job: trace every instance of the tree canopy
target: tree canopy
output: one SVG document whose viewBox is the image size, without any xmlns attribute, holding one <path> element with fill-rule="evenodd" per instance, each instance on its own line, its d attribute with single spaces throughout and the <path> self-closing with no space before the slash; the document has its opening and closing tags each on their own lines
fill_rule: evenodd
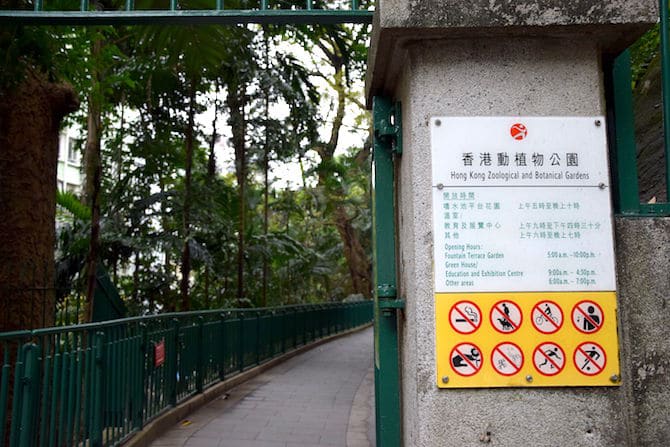
<svg viewBox="0 0 670 447">
<path fill-rule="evenodd" d="M 22 83 L 31 69 L 53 82 L 68 83 L 77 94 L 82 106 L 61 125 L 80 129 L 84 184 L 80 194 L 53 193 L 58 203 L 55 280 L 58 290 L 56 300 L 61 310 L 72 310 L 72 297 L 84 297 L 77 320 L 89 319 L 93 295 L 91 286 L 97 266 L 105 267 L 133 314 L 227 306 L 261 306 L 346 299 L 349 295 L 370 296 L 369 142 L 365 141 L 368 115 L 355 98 L 361 88 L 368 26 L 352 25 L 283 27 L 249 25 L 241 26 L 8 27 L 0 32 L 0 47 L 4 60 L 15 61 L 0 73 L 0 96 L 8 94 Z M 292 184 L 276 183 L 274 170 L 290 162 L 300 167 L 300 174 Z M 345 137 L 357 131 L 359 138 Z"/>
</svg>

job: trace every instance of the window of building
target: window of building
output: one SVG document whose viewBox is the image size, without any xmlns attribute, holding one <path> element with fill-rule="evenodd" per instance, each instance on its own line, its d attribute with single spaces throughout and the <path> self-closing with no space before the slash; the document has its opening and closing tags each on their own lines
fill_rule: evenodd
<svg viewBox="0 0 670 447">
<path fill-rule="evenodd" d="M 78 163 L 79 159 L 79 157 L 76 139 L 69 137 L 67 140 L 68 162 L 73 163 Z"/>
</svg>

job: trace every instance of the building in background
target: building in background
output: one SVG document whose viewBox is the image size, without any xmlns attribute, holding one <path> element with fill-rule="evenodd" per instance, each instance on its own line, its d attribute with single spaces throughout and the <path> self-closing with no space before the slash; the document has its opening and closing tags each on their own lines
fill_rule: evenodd
<svg viewBox="0 0 670 447">
<path fill-rule="evenodd" d="M 73 193 L 77 195 L 81 194 L 82 186 L 81 155 L 77 138 L 79 135 L 74 128 L 67 127 L 62 130 L 59 139 L 59 150 L 57 176 L 57 186 L 59 191 L 64 191 Z"/>
</svg>

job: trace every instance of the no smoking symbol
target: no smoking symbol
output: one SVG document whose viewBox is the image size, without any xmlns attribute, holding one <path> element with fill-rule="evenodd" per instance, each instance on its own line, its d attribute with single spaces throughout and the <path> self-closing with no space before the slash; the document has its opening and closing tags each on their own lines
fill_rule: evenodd
<svg viewBox="0 0 670 447">
<path fill-rule="evenodd" d="M 516 344 L 509 342 L 499 343 L 493 350 L 491 357 L 491 362 L 494 369 L 500 374 L 504 376 L 511 376 L 518 373 L 524 365 L 524 357 L 522 351 Z"/>
<path fill-rule="evenodd" d="M 477 305 L 469 301 L 460 301 L 452 306 L 449 316 L 450 318 L 450 324 L 455 331 L 462 334 L 469 334 L 474 332 L 481 326 L 481 311 Z"/>
<path fill-rule="evenodd" d="M 498 301 L 492 308 L 490 314 L 490 321 L 494 328 L 499 332 L 506 334 L 512 333 L 518 330 L 522 322 L 522 313 L 519 307 L 514 303 L 510 301 Z"/>
<path fill-rule="evenodd" d="M 557 332 L 562 327 L 563 321 L 563 313 L 559 305 L 551 301 L 546 300 L 538 302 L 534 305 L 532 313 L 532 322 L 534 327 L 540 332 L 546 334 L 551 334 Z"/>
<path fill-rule="evenodd" d="M 581 373 L 588 376 L 594 376 L 600 373 L 604 370 L 606 363 L 606 355 L 604 349 L 598 344 L 591 342 L 587 342 L 579 345 L 576 349 L 573 357 L 575 366 L 579 371 Z"/>
<path fill-rule="evenodd" d="M 572 320 L 573 324 L 578 331 L 589 334 L 594 333 L 601 329 L 604 322 L 604 314 L 602 308 L 595 302 L 585 300 L 580 302 L 575 305 L 572 311 Z"/>
<path fill-rule="evenodd" d="M 542 343 L 535 348 L 533 355 L 533 363 L 536 370 L 541 374 L 548 376 L 552 376 L 556 375 L 562 371 L 565 365 L 565 356 L 564 352 L 560 346 L 554 343 L 549 342 L 547 343 Z"/>
</svg>

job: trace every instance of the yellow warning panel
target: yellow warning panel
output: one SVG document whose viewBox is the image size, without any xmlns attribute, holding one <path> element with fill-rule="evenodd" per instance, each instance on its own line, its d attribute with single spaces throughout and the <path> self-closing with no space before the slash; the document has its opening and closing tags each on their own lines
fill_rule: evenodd
<svg viewBox="0 0 670 447">
<path fill-rule="evenodd" d="M 506 292 L 502 293 L 448 293 L 435 295 L 437 383 L 440 388 L 513 387 L 581 386 L 616 386 L 620 384 L 616 304 L 616 292 Z"/>
</svg>

